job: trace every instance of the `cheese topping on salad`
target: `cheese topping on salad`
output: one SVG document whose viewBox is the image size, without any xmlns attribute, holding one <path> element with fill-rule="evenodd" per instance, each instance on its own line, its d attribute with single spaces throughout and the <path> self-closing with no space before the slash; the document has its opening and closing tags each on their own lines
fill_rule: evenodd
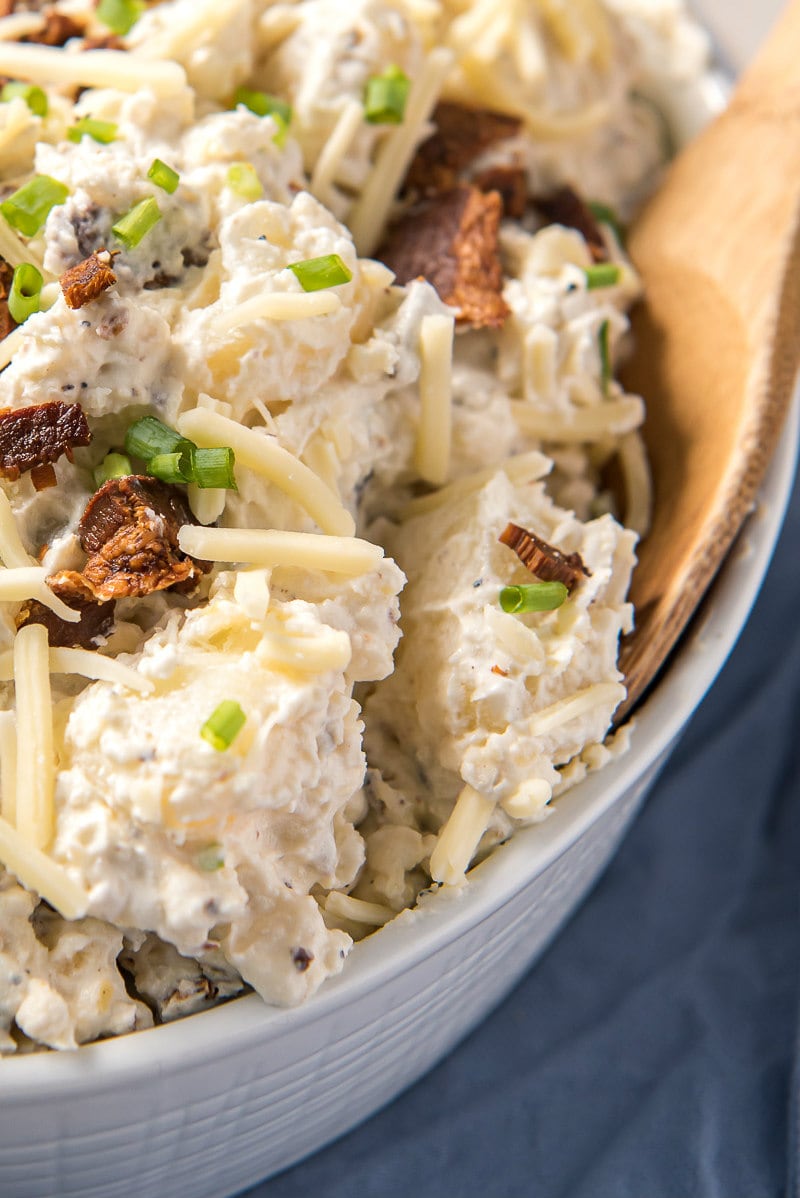
<svg viewBox="0 0 800 1198">
<path fill-rule="evenodd" d="M 272 1004 L 298 1004 L 341 969 L 353 943 L 414 905 L 423 890 L 463 884 L 467 870 L 519 827 L 545 819 L 559 793 L 624 748 L 626 732 L 608 733 L 625 690 L 616 655 L 634 616 L 626 597 L 637 536 L 646 534 L 652 496 L 640 429 L 645 406 L 614 378 L 640 285 L 624 250 L 624 224 L 655 185 L 671 148 L 662 95 L 705 69 L 706 42 L 678 0 L 352 0 L 8 3 L 0 11 L 0 403 L 0 1054 L 76 1045 L 182 1016 L 251 988 Z"/>
</svg>

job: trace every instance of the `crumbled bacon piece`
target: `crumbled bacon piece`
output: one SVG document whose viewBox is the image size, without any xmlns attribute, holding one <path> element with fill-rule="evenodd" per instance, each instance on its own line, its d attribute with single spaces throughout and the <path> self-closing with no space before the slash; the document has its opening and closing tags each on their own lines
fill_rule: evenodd
<svg viewBox="0 0 800 1198">
<path fill-rule="evenodd" d="M 92 591 L 77 572 L 65 570 L 47 579 L 48 586 L 68 606 L 80 612 L 80 620 L 76 623 L 65 621 L 37 600 L 28 601 L 17 616 L 17 628 L 33 623 L 43 624 L 47 628 L 49 643 L 54 647 L 96 649 L 100 640 L 108 634 L 113 626 L 115 605 L 113 601 L 97 602 Z"/>
<path fill-rule="evenodd" d="M 127 49 L 126 44 L 117 36 L 113 34 L 97 36 L 83 39 L 81 49 L 84 51 L 100 49 L 123 50 Z"/>
<path fill-rule="evenodd" d="M 497 191 L 502 197 L 504 217 L 520 221 L 525 214 L 528 200 L 527 177 L 525 172 L 521 167 L 509 166 L 495 166 L 482 171 L 472 179 L 473 184 L 483 192 Z"/>
<path fill-rule="evenodd" d="M 176 488 L 149 477 L 133 475 L 107 481 L 90 501 L 80 521 L 78 532 L 81 545 L 89 557 L 81 576 L 96 598 L 102 601 L 130 596 L 140 597 L 178 584 L 195 585 L 200 575 L 211 567 L 182 553 L 178 545 L 178 532 L 181 526 L 194 521 L 184 497 Z"/>
<path fill-rule="evenodd" d="M 502 543 L 512 549 L 526 568 L 539 579 L 546 582 L 562 582 L 570 592 L 583 577 L 590 577 L 590 572 L 585 566 L 579 553 L 573 553 L 566 555 L 531 532 L 510 522 L 498 540 Z"/>
<path fill-rule="evenodd" d="M 51 401 L 43 404 L 29 406 L 0 413 L 0 475 L 12 481 L 35 467 L 54 463 L 65 453 L 71 462 L 74 447 L 89 445 L 93 437 L 80 404 L 69 404 L 59 401 Z"/>
<path fill-rule="evenodd" d="M 112 268 L 112 256 L 109 251 L 102 249 L 94 252 L 88 257 L 74 266 L 69 268 L 61 275 L 60 284 L 67 305 L 74 310 L 81 308 L 96 298 L 116 282 L 116 277 Z"/>
<path fill-rule="evenodd" d="M 459 322 L 477 327 L 500 327 L 509 313 L 502 295 L 503 276 L 498 247 L 498 230 L 502 212 L 502 200 L 496 192 L 485 195 L 475 187 L 461 186 L 452 191 L 431 197 L 412 209 L 391 228 L 379 256 L 394 272 L 401 285 L 422 276 L 432 284 L 443 301 L 459 309 Z"/>
<path fill-rule="evenodd" d="M 607 261 L 608 253 L 600 226 L 591 210 L 582 198 L 570 186 L 564 186 L 548 196 L 536 197 L 534 201 L 535 206 L 549 222 L 577 230 L 584 238 L 595 261 Z"/>
<path fill-rule="evenodd" d="M 38 492 L 57 486 L 57 476 L 54 467 L 50 462 L 33 467 L 31 470 L 31 480 L 35 489 Z"/>
<path fill-rule="evenodd" d="M 82 37 L 84 27 L 69 17 L 59 13 L 52 9 L 43 10 L 44 23 L 37 31 L 19 39 L 23 42 L 40 44 L 51 47 L 63 47 L 70 39 Z"/>
<path fill-rule="evenodd" d="M 473 109 L 454 103 L 442 102 L 436 108 L 431 118 L 437 129 L 419 148 L 406 177 L 405 187 L 425 193 L 449 190 L 456 186 L 461 175 L 482 152 L 497 142 L 514 136 L 520 131 L 521 121 L 517 118 L 482 109 Z"/>
<path fill-rule="evenodd" d="M 8 305 L 8 300 L 13 280 L 13 268 L 6 260 L 0 259 L 0 340 L 4 338 L 17 327 L 17 323 L 11 315 Z"/>
</svg>

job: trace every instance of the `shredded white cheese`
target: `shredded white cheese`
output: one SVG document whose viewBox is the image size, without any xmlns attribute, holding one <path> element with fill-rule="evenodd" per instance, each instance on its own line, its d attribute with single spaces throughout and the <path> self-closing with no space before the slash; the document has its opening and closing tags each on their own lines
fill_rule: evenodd
<svg viewBox="0 0 800 1198">
<path fill-rule="evenodd" d="M 349 220 L 351 232 L 361 257 L 371 257 L 379 243 L 399 186 L 407 171 L 453 62 L 452 52 L 440 47 L 429 54 L 422 72 L 413 84 L 407 102 L 403 123 L 384 140 L 377 155 L 373 169 L 363 190 L 351 213 Z"/>
<path fill-rule="evenodd" d="M 31 624 L 20 629 L 14 641 L 14 672 L 18 745 L 24 748 L 17 755 L 16 788 L 17 828 L 24 839 L 37 848 L 45 849 L 52 839 L 54 824 L 55 763 L 53 747 L 52 705 L 49 670 L 49 651 L 47 631 L 43 625 Z"/>
<path fill-rule="evenodd" d="M 5 711 L 0 714 L 0 816 L 13 826 L 16 822 L 16 785 L 17 753 L 16 722 L 14 712 Z"/>
<path fill-rule="evenodd" d="M 329 203 L 331 198 L 331 190 L 335 182 L 338 170 L 357 132 L 364 120 L 364 107 L 358 100 L 350 100 L 345 105 L 334 128 L 323 149 L 314 167 L 311 179 L 311 191 L 324 203 Z"/>
<path fill-rule="evenodd" d="M 159 96 L 170 97 L 183 90 L 188 83 L 182 66 L 170 61 L 145 61 L 124 51 L 106 50 L 92 50 L 76 54 L 69 53 L 62 48 L 0 41 L 0 75 L 31 81 L 46 86 L 115 88 L 122 91 L 133 92 L 148 86 Z"/>
<path fill-rule="evenodd" d="M 78 648 L 49 648 L 49 673 L 74 674 L 93 680 L 101 680 L 142 693 L 151 693 L 154 689 L 154 683 L 114 658 L 105 656 L 97 652 Z M 0 681 L 7 682 L 14 678 L 14 655 L 13 650 L 0 654 Z"/>
<path fill-rule="evenodd" d="M 88 910 L 89 896 L 81 887 L 73 881 L 62 867 L 26 840 L 20 831 L 11 826 L 4 818 L 0 818 L 0 858 L 9 871 L 14 874 L 24 887 L 39 894 L 66 919 L 74 920 L 83 917 Z"/>
<path fill-rule="evenodd" d="M 47 585 L 47 572 L 41 567 L 30 566 L 0 570 L 0 602 L 22 602 L 29 599 L 36 599 L 46 606 L 66 622 L 78 623 L 81 615 L 75 610 L 67 606 Z"/>
<path fill-rule="evenodd" d="M 537 712 L 530 720 L 528 726 L 529 734 L 533 736 L 544 736 L 571 720 L 576 718 L 599 706 L 610 706 L 614 708 L 626 697 L 626 687 L 620 683 L 597 683 L 551 705 Z"/>
<path fill-rule="evenodd" d="M 181 550 L 190 556 L 209 561 L 242 562 L 269 568 L 283 567 L 314 569 L 352 577 L 367 573 L 377 568 L 385 555 L 382 547 L 357 538 L 263 529 L 205 528 L 193 525 L 184 525 L 179 529 L 178 539 Z"/>
<path fill-rule="evenodd" d="M 462 791 L 449 818 L 441 831 L 430 861 L 430 870 L 433 880 L 448 885 L 456 885 L 461 882 L 494 810 L 495 805 L 467 784 Z"/>
<path fill-rule="evenodd" d="M 452 364 L 455 317 L 437 314 L 425 316 L 422 321 L 420 333 L 420 421 L 416 446 L 416 467 L 421 477 L 434 485 L 443 485 L 449 472 L 452 437 Z"/>
<path fill-rule="evenodd" d="M 642 400 L 635 396 L 627 396 L 575 410 L 566 415 L 544 411 L 526 403 L 513 400 L 510 405 L 513 416 L 521 430 L 543 440 L 574 443 L 599 441 L 610 435 L 615 436 L 630 432 L 641 424 L 644 418 L 644 408 Z"/>
<path fill-rule="evenodd" d="M 26 551 L 21 539 L 11 505 L 6 492 L 0 489 L 0 558 L 6 568 L 31 568 L 34 564 L 34 560 Z"/>
<path fill-rule="evenodd" d="M 403 520 L 426 514 L 447 503 L 455 503 L 470 494 L 480 489 L 495 476 L 498 469 L 502 469 L 511 482 L 517 484 L 537 481 L 547 475 L 552 469 L 552 461 L 539 451 L 530 451 L 462 478 L 428 495 L 418 497 L 408 502 L 404 507 L 401 513 Z"/>
<path fill-rule="evenodd" d="M 349 665 L 352 655 L 350 638 L 346 632 L 334 629 L 325 629 L 315 635 L 304 636 L 268 631 L 259 644 L 257 656 L 272 668 L 295 670 L 305 673 L 323 673 L 329 671 L 343 672 Z"/>
<path fill-rule="evenodd" d="M 324 903 L 324 911 L 335 918 L 377 927 L 383 926 L 395 917 L 396 912 L 379 904 L 364 901 L 340 892 L 333 891 L 327 897 Z"/>
<path fill-rule="evenodd" d="M 292 321 L 333 314 L 341 309 L 341 299 L 331 289 L 314 292 L 265 292 L 215 316 L 210 325 L 217 333 L 224 334 L 263 319 L 278 321 Z"/>
<path fill-rule="evenodd" d="M 234 450 L 237 465 L 251 469 L 272 483 L 300 505 L 316 522 L 325 533 L 342 536 L 352 536 L 355 531 L 355 522 L 336 494 L 306 466 L 269 436 L 261 435 L 209 409 L 197 409 L 185 413 L 179 418 L 178 428 L 182 435 L 204 447 L 226 445 Z"/>
</svg>

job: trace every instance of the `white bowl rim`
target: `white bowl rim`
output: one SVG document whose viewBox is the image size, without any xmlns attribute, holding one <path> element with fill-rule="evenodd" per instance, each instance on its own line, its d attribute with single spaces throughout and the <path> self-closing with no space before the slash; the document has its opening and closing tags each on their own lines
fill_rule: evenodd
<svg viewBox="0 0 800 1198">
<path fill-rule="evenodd" d="M 288 1010 L 266 1006 L 256 995 L 245 996 L 177 1022 L 84 1046 L 74 1053 L 41 1053 L 3 1059 L 0 1106 L 99 1093 L 125 1084 L 196 1068 L 201 1060 L 209 1064 L 256 1043 L 264 1044 L 326 1018 L 410 970 L 487 919 L 567 851 L 623 795 L 656 767 L 712 684 L 742 630 L 768 567 L 791 496 L 800 436 L 800 384 L 786 426 L 756 508 L 714 586 L 714 592 L 662 679 L 636 717 L 629 751 L 560 797 L 549 820 L 519 832 L 471 873 L 469 883 L 459 890 L 431 895 L 414 911 L 405 912 L 378 934 L 356 945 L 341 975 L 329 980 L 306 1005 Z"/>
</svg>

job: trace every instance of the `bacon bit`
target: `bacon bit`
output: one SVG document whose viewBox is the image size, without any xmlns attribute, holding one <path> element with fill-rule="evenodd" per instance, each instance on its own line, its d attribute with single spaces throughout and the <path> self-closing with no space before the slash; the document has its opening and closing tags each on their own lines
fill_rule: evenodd
<svg viewBox="0 0 800 1198">
<path fill-rule="evenodd" d="M 528 201 L 527 178 L 525 171 L 521 167 L 507 166 L 496 166 L 482 171 L 472 179 L 473 184 L 485 193 L 495 191 L 499 193 L 503 202 L 504 216 L 509 219 L 521 220 L 525 214 Z"/>
<path fill-rule="evenodd" d="M 85 415 L 79 403 L 69 404 L 59 401 L 53 401 L 0 413 L 0 475 L 15 482 L 22 474 L 36 467 L 54 463 L 64 454 L 72 462 L 74 447 L 90 445 L 92 437 Z"/>
<path fill-rule="evenodd" d="M 140 597 L 177 585 L 193 589 L 202 574 L 211 569 L 210 564 L 196 560 L 182 553 L 178 545 L 178 531 L 182 525 L 195 522 L 182 493 L 170 485 L 146 476 L 133 475 L 107 481 L 91 499 L 80 521 L 78 532 L 81 546 L 90 557 L 80 576 L 95 598 L 103 601 L 131 596 Z"/>
<path fill-rule="evenodd" d="M 43 624 L 47 628 L 49 643 L 54 647 L 96 649 L 101 638 L 106 637 L 113 626 L 115 605 L 113 601 L 98 604 L 91 590 L 76 571 L 62 571 L 46 579 L 50 589 L 69 606 L 80 612 L 80 620 L 76 623 L 66 622 L 37 600 L 28 601 L 17 615 L 16 622 L 17 628 L 33 623 Z"/>
<path fill-rule="evenodd" d="M 539 579 L 546 582 L 562 582 L 571 592 L 582 577 L 590 577 L 591 573 L 585 566 L 578 552 L 566 555 L 534 534 L 515 524 L 509 523 L 499 539 L 501 543 L 512 549 L 526 568 Z"/>
<path fill-rule="evenodd" d="M 497 142 L 515 136 L 523 125 L 520 119 L 482 109 L 473 109 L 454 103 L 442 102 L 436 108 L 431 118 L 437 129 L 419 148 L 405 180 L 405 187 L 425 194 L 450 190 L 456 186 L 462 174 L 481 153 Z"/>
<path fill-rule="evenodd" d="M 493 665 L 491 672 L 494 674 L 504 678 L 510 677 L 508 672 L 497 665 Z"/>
<path fill-rule="evenodd" d="M 379 256 L 394 272 L 400 285 L 422 276 L 432 284 L 443 301 L 459 309 L 458 322 L 478 327 L 502 327 L 509 310 L 502 296 L 503 276 L 499 255 L 498 232 L 502 211 L 502 200 L 498 193 L 482 194 L 476 187 L 460 186 L 452 191 L 434 196 L 411 209 L 391 230 Z"/>
<path fill-rule="evenodd" d="M 6 260 L 0 259 L 0 340 L 4 339 L 17 327 L 17 323 L 12 317 L 8 307 L 8 300 L 13 280 L 13 268 Z"/>
<path fill-rule="evenodd" d="M 57 478 L 54 466 L 50 463 L 46 463 L 41 465 L 35 466 L 31 469 L 31 480 L 36 491 L 39 492 L 57 486 Z"/>
<path fill-rule="evenodd" d="M 601 229 L 591 210 L 581 197 L 569 186 L 565 186 L 548 196 L 534 198 L 534 204 L 550 223 L 560 224 L 578 231 L 585 239 L 593 258 L 596 262 L 608 260 L 608 253 Z"/>
<path fill-rule="evenodd" d="M 86 51 L 100 49 L 120 50 L 121 51 L 127 50 L 127 45 L 117 35 L 111 34 L 84 38 L 82 43 L 81 50 Z"/>
<path fill-rule="evenodd" d="M 51 9 L 43 10 L 44 23 L 40 29 L 35 32 L 20 39 L 23 43 L 34 43 L 52 47 L 63 47 L 70 39 L 82 37 L 84 31 L 82 26 L 70 18 Z"/>
<path fill-rule="evenodd" d="M 94 252 L 88 257 L 76 265 L 67 269 L 60 277 L 60 285 L 67 305 L 74 310 L 81 309 L 118 281 L 112 269 L 112 256 L 109 251 L 102 249 Z"/>
</svg>

